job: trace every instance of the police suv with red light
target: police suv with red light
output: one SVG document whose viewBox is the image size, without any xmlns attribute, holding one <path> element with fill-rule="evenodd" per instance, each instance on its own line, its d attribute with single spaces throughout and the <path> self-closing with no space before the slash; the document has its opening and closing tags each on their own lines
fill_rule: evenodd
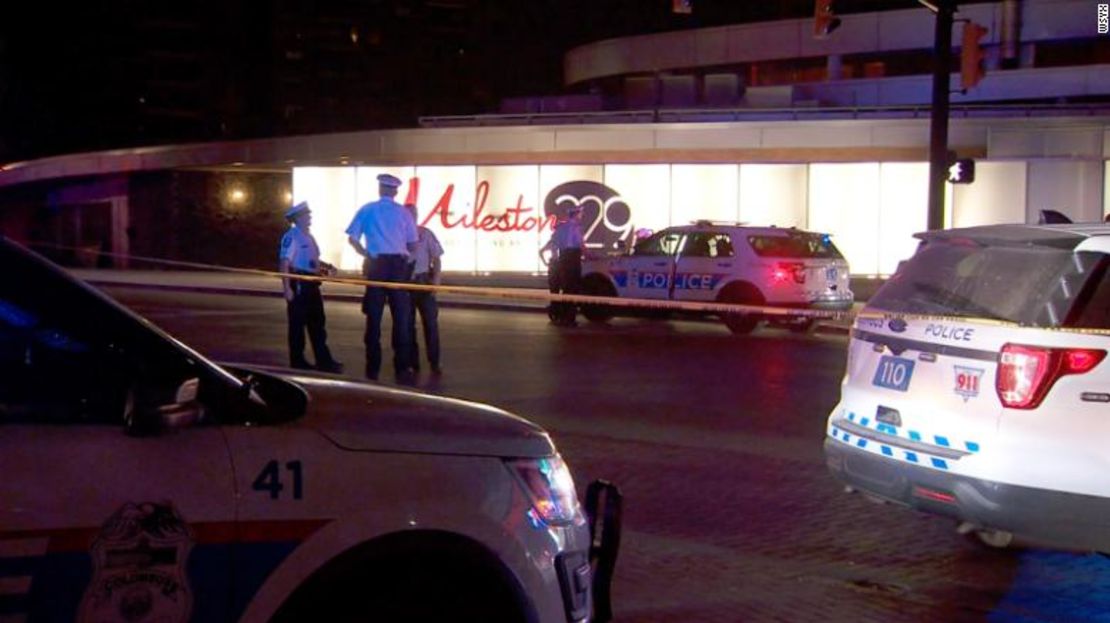
<svg viewBox="0 0 1110 623">
<path fill-rule="evenodd" d="M 849 266 L 828 235 L 787 228 L 745 226 L 741 224 L 698 221 L 690 225 L 666 228 L 637 243 L 627 255 L 587 257 L 583 264 L 583 291 L 588 295 L 661 300 L 713 302 L 809 309 L 846 310 L 852 306 L 853 295 L 849 287 Z M 764 319 L 800 332 L 814 327 L 813 319 L 800 315 L 725 314 L 722 319 L 733 333 L 748 334 Z M 620 309 L 614 306 L 586 305 L 581 309 L 588 319 L 604 323 Z"/>
<path fill-rule="evenodd" d="M 1105 361 L 1110 339 L 1110 225 L 1067 225 L 999 225 L 918 234 L 922 242 L 914 256 L 873 296 L 853 326 L 840 401 L 828 418 L 824 452 L 831 472 L 856 492 L 956 519 L 961 533 L 978 535 L 986 544 L 1001 546 L 1018 541 L 1071 549 L 1110 552 L 1110 363 Z"/>
<path fill-rule="evenodd" d="M 534 424 L 490 406 L 347 381 L 335 376 L 215 364 L 24 248 L 0 237 L 0 241 L 0 421 L 0 620 L 91 621 L 513 621 L 563 622 L 588 620 L 594 596 L 608 600 L 604 589 L 591 596 L 591 557 L 611 571 L 615 550 L 604 543 L 617 529 L 617 514 L 607 513 L 591 549 L 591 524 L 581 509 L 571 475 L 548 435 Z"/>
</svg>

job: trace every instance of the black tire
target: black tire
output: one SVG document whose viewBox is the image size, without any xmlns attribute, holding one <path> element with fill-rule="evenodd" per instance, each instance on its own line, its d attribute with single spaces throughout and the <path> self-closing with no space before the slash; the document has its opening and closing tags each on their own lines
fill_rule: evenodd
<svg viewBox="0 0 1110 623">
<path fill-rule="evenodd" d="M 719 297 L 719 302 L 749 305 L 761 305 L 766 301 L 756 287 L 746 283 L 737 283 L 726 286 Z M 731 332 L 736 335 L 746 335 L 751 333 L 759 324 L 763 318 L 760 314 L 747 314 L 737 313 L 735 314 L 722 314 L 721 319 Z"/>
<path fill-rule="evenodd" d="M 618 297 L 617 292 L 610 282 L 602 276 L 595 274 L 590 274 L 583 281 L 583 294 L 590 296 Z M 589 321 L 597 323 L 605 323 L 615 316 L 615 309 L 608 305 L 593 305 L 583 304 L 580 311 Z"/>
</svg>

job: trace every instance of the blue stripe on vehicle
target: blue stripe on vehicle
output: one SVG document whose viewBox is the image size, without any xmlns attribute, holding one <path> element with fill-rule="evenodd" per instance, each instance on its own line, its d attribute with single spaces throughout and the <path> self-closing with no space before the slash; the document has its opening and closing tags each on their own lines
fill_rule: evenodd
<svg viewBox="0 0 1110 623">
<path fill-rule="evenodd" d="M 885 456 L 893 457 L 893 450 L 889 446 L 884 445 L 880 447 L 882 452 Z"/>
<path fill-rule="evenodd" d="M 979 452 L 980 448 L 979 443 L 975 442 L 968 441 L 964 443 L 969 452 Z"/>
<path fill-rule="evenodd" d="M 880 432 L 892 435 L 897 435 L 897 428 L 891 425 L 887 424 L 879 424 L 877 428 Z"/>
<path fill-rule="evenodd" d="M 950 443 L 947 437 L 938 435 L 934 436 L 936 444 L 943 447 L 950 447 Z"/>
<path fill-rule="evenodd" d="M 862 418 L 860 422 L 861 426 L 868 426 L 870 423 L 870 419 L 868 418 Z"/>
<path fill-rule="evenodd" d="M 856 417 L 856 415 L 854 412 L 850 412 L 848 415 L 848 419 L 851 421 L 855 421 Z"/>
<path fill-rule="evenodd" d="M 912 441 L 916 441 L 920 442 L 922 440 L 922 436 L 918 432 L 914 431 L 909 431 L 908 433 L 909 437 Z"/>
<path fill-rule="evenodd" d="M 919 461 L 917 454 L 913 452 L 905 451 L 906 460 L 914 463 L 918 463 Z"/>
<path fill-rule="evenodd" d="M 937 468 L 947 470 L 948 468 L 947 462 L 945 460 L 933 457 L 932 456 L 931 461 L 933 466 Z"/>
<path fill-rule="evenodd" d="M 861 448 L 865 448 L 867 445 L 868 440 L 862 438 L 857 441 L 857 446 Z"/>
</svg>

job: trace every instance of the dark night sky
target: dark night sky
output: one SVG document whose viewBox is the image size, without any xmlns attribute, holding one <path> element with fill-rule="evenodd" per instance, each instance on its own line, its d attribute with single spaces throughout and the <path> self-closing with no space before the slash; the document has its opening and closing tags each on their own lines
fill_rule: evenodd
<svg viewBox="0 0 1110 623">
<path fill-rule="evenodd" d="M 570 47 L 606 38 L 678 29 L 810 16 L 814 0 L 694 0 L 693 15 L 674 14 L 669 0 L 444 0 L 444 4 L 466 4 L 469 9 L 445 12 L 425 0 L 340 0 L 308 2 L 245 0 L 172 2 L 109 0 L 103 2 L 60 5 L 39 1 L 0 23 L 0 161 L 69 152 L 172 142 L 187 142 L 412 125 L 418 115 L 495 112 L 501 97 L 559 94 L 563 55 Z M 838 13 L 921 7 L 915 0 L 837 0 Z M 360 37 L 353 44 L 349 32 L 353 27 Z"/>
</svg>

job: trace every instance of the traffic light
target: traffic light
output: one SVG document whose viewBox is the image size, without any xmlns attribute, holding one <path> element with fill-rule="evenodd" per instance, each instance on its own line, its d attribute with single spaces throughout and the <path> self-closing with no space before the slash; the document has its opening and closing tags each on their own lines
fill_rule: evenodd
<svg viewBox="0 0 1110 623">
<path fill-rule="evenodd" d="M 984 54 L 980 41 L 988 32 L 988 29 L 974 22 L 967 21 L 964 25 L 961 50 L 961 88 L 966 90 L 975 86 L 983 79 L 985 72 L 983 65 Z"/>
<path fill-rule="evenodd" d="M 973 182 L 975 178 L 975 161 L 969 158 L 967 159 L 958 159 L 951 162 L 948 168 L 948 173 L 947 182 L 955 184 L 969 184 Z"/>
<path fill-rule="evenodd" d="M 814 38 L 822 38 L 826 37 L 840 26 L 841 22 L 840 18 L 835 15 L 833 0 L 816 0 L 815 4 L 814 23 Z"/>
</svg>

